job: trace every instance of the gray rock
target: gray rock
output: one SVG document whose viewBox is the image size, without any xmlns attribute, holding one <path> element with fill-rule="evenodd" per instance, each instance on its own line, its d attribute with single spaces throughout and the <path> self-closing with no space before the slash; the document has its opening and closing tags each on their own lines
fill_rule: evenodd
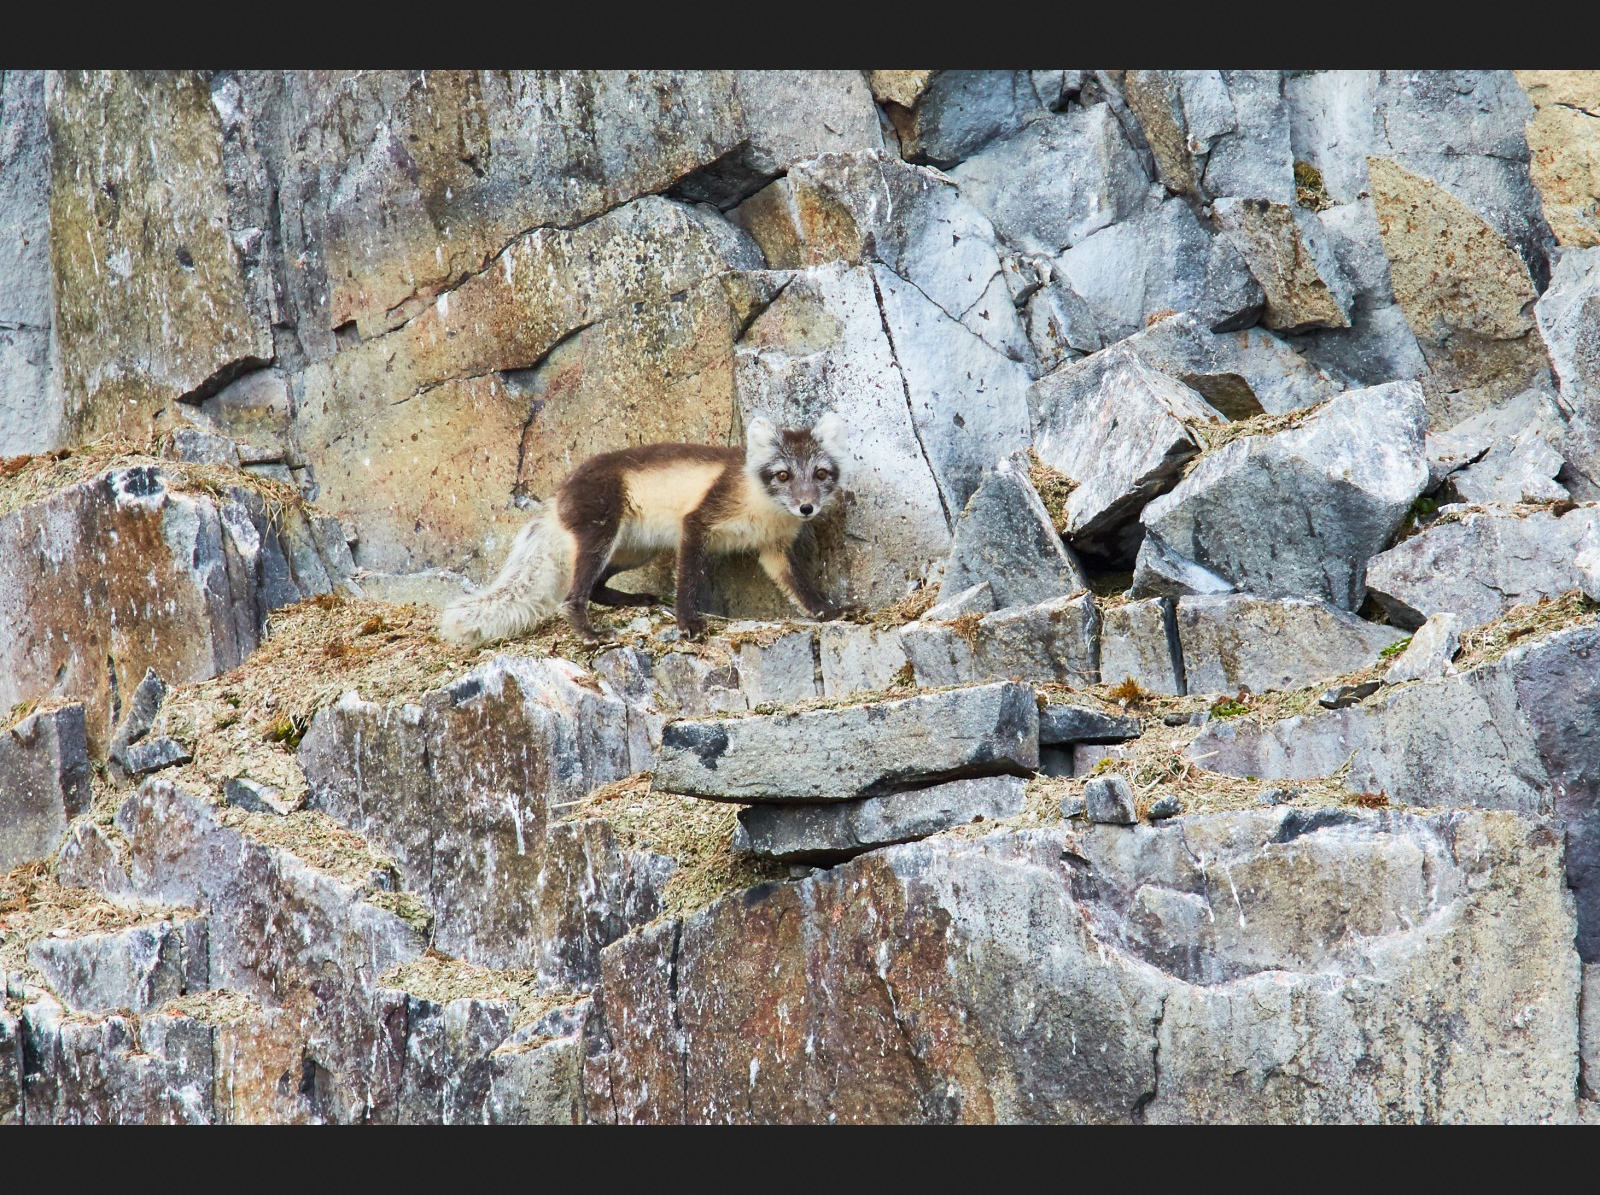
<svg viewBox="0 0 1600 1195">
<path fill-rule="evenodd" d="M 1580 1009 L 1580 1073 L 1583 1090 L 1591 1100 L 1600 1097 L 1600 964 L 1585 963 L 1582 972 L 1582 991 Z"/>
<path fill-rule="evenodd" d="M 127 767 L 126 752 L 128 745 L 143 740 L 149 733 L 169 689 L 153 669 L 147 669 L 145 675 L 128 699 L 121 723 L 112 739 L 109 751 L 111 758 Z"/>
<path fill-rule="evenodd" d="M 180 996 L 200 992 L 209 988 L 208 933 L 204 917 L 162 921 L 115 932 L 42 939 L 29 947 L 29 958 L 66 1006 L 74 1012 L 106 1013 L 121 1010 L 137 1012 L 153 1009 Z"/>
<path fill-rule="evenodd" d="M 1171 591 L 1159 578 L 1197 565 L 1244 589 L 1265 595 L 1316 598 L 1353 611 L 1364 600 L 1366 561 L 1387 545 L 1428 478 L 1423 443 L 1425 416 L 1421 391 L 1414 383 L 1397 383 L 1341 394 L 1291 430 L 1236 440 L 1204 458 L 1174 490 L 1149 504 L 1140 518 L 1147 532 L 1132 591 L 1140 596 Z"/>
<path fill-rule="evenodd" d="M 130 775 L 140 776 L 166 768 L 190 762 L 193 757 L 191 751 L 178 741 L 165 737 L 153 737 L 128 746 L 122 753 L 123 763 Z"/>
<path fill-rule="evenodd" d="M 1136 572 L 1129 594 L 1150 595 L 1163 599 L 1171 599 L 1186 596 L 1217 596 L 1235 592 L 1238 587 L 1232 582 L 1195 562 L 1147 532 L 1136 559 Z"/>
<path fill-rule="evenodd" d="M 1141 163 L 1108 105 L 1072 107 L 1057 115 L 1043 116 L 1010 138 L 991 144 L 950 171 L 963 195 L 986 214 L 1003 240 L 1021 252 L 1052 257 L 1105 227 L 1131 216 L 1147 204 L 1150 185 Z"/>
<path fill-rule="evenodd" d="M 0 247 L 0 378 L 0 458 L 48 451 L 60 446 L 65 410 L 50 385 L 50 356 L 53 322 L 52 271 L 48 236 L 40 233 L 50 225 L 51 149 L 45 98 L 45 72 L 41 70 L 9 71 L 0 86 Z"/>
<path fill-rule="evenodd" d="M 858 692 L 882 690 L 902 679 L 906 672 L 908 661 L 897 632 L 848 623 L 836 622 L 821 625 L 818 630 L 823 696 L 842 697 Z"/>
<path fill-rule="evenodd" d="M 1570 1120 L 1576 1115 L 1579 968 L 1570 945 L 1571 907 L 1560 883 L 1560 843 L 1544 823 L 1500 813 L 1357 815 L 1320 822 L 1295 809 L 1204 815 L 1148 826 L 1063 826 L 893 847 L 795 882 L 730 896 L 611 948 L 591 1023 L 585 1087 L 593 1119 L 622 1122 L 886 1122 L 1371 1122 Z M 752 1034 L 752 1017 L 787 1015 L 793 1034 Z M 893 1033 L 897 1010 L 938 1036 Z M 1533 1002 L 1522 1032 L 1506 1037 L 1505 1024 Z M 733 969 L 718 962 L 733 955 L 758 962 Z M 809 999 L 820 987 L 849 998 Z"/>
<path fill-rule="evenodd" d="M 704 716 L 710 714 L 743 711 L 750 707 L 741 685 L 738 670 L 734 665 L 721 665 L 686 652 L 669 652 L 655 660 L 651 673 L 651 688 L 655 706 L 663 713 L 680 716 Z"/>
<path fill-rule="evenodd" d="M 600 948 L 660 911 L 660 893 L 672 866 L 663 856 L 624 849 L 603 820 L 559 821 L 562 814 L 588 792 L 631 773 L 635 753 L 628 707 L 580 668 L 563 660 L 496 657 L 446 687 L 424 694 L 417 701 L 380 706 L 351 694 L 317 716 L 300 745 L 299 759 L 312 793 L 307 804 L 377 844 L 393 859 L 403 885 L 425 899 L 433 914 L 432 939 L 437 948 L 483 966 L 531 968 L 559 984 L 590 983 Z"/>
<path fill-rule="evenodd" d="M 1031 687 L 1012 683 L 988 685 L 850 707 L 720 720 L 668 722 L 653 782 L 656 789 L 720 800 L 747 802 L 839 802 L 968 776 L 1028 773 L 1038 765 L 1038 713 Z"/>
<path fill-rule="evenodd" d="M 1557 482 L 1556 477 L 1566 466 L 1566 460 L 1536 428 L 1528 428 L 1509 439 L 1499 441 L 1480 459 L 1449 476 L 1451 486 L 1460 501 L 1473 504 L 1509 504 L 1550 502 L 1568 498 L 1568 489 Z"/>
<path fill-rule="evenodd" d="M 1318 699 L 1318 704 L 1325 709 L 1335 710 L 1348 708 L 1357 704 L 1376 693 L 1382 688 L 1383 681 L 1370 681 L 1352 685 L 1341 685 L 1328 689 Z"/>
<path fill-rule="evenodd" d="M 920 839 L 961 825 L 1013 816 L 1023 810 L 1025 781 L 1017 776 L 992 776 L 953 781 L 943 784 L 851 801 L 802 805 L 755 805 L 740 812 L 734 848 L 760 858 L 816 862 L 837 862 L 872 849 Z"/>
<path fill-rule="evenodd" d="M 1600 601 L 1600 548 L 1586 548 L 1574 559 L 1574 566 L 1577 573 L 1581 591 L 1592 600 Z"/>
<path fill-rule="evenodd" d="M 1063 819 L 1087 818 L 1087 801 L 1081 794 L 1067 794 L 1062 797 L 1059 808 Z"/>
<path fill-rule="evenodd" d="M 236 777 L 225 781 L 224 794 L 228 805 L 251 812 L 273 816 L 283 816 L 294 811 L 296 805 L 285 797 L 281 789 L 244 777 Z"/>
<path fill-rule="evenodd" d="M 1520 515 L 1513 511 L 1441 508 L 1452 519 L 1439 522 L 1372 559 L 1368 568 L 1368 586 L 1396 625 L 1413 629 L 1435 613 L 1454 613 L 1467 628 L 1493 620 L 1517 604 L 1532 603 L 1579 587 L 1580 579 L 1574 558 L 1600 536 L 1600 508 L 1586 506 L 1557 517 L 1547 510 Z"/>
<path fill-rule="evenodd" d="M 1385 683 L 1392 685 L 1418 680 L 1426 680 L 1454 674 L 1455 670 L 1451 662 L 1459 649 L 1460 617 L 1450 613 L 1440 613 L 1429 618 L 1413 634 L 1404 651 L 1397 656 L 1385 675 Z"/>
<path fill-rule="evenodd" d="M 1076 484 L 1065 503 L 1066 533 L 1079 547 L 1106 555 L 1131 555 L 1137 540 L 1136 518 L 1150 500 L 1175 485 L 1183 465 L 1201 452 L 1203 445 L 1195 428 L 1224 423 L 1224 417 L 1191 388 L 1145 365 L 1120 345 L 1095 355 L 1089 368 L 1058 371 L 1036 385 L 1034 398 L 1043 416 L 1034 447 L 1040 458 Z"/>
<path fill-rule="evenodd" d="M 1183 597 L 1177 603 L 1176 620 L 1189 693 L 1235 693 L 1241 686 L 1255 693 L 1293 690 L 1325 678 L 1349 673 L 1377 662 L 1381 650 L 1404 637 L 1395 629 L 1369 623 L 1322 602 L 1293 599 L 1270 600 L 1244 595 L 1214 597 Z"/>
<path fill-rule="evenodd" d="M 78 819 L 72 826 L 54 861 L 57 880 L 63 887 L 91 888 L 113 904 L 131 906 L 138 904 L 138 898 L 127 872 L 124 852 L 99 824 L 87 819 Z"/>
<path fill-rule="evenodd" d="M 816 635 L 808 629 L 782 635 L 767 644 L 756 641 L 740 643 L 737 651 L 740 686 L 751 708 L 764 704 L 787 705 L 815 698 L 822 693 L 817 678 Z M 735 624 L 728 629 L 736 634 L 739 627 Z"/>
<path fill-rule="evenodd" d="M 1224 71 L 1130 71 L 1125 79 L 1125 95 L 1144 132 L 1163 182 L 1170 191 L 1203 200 L 1223 196 L 1241 196 L 1290 202 L 1293 198 L 1289 115 L 1282 101 L 1280 72 Z"/>
<path fill-rule="evenodd" d="M 1037 493 L 1024 472 L 1010 460 L 1001 459 L 970 499 L 956 524 L 954 538 L 939 595 L 941 605 L 977 584 L 988 583 L 995 608 L 1033 605 L 1084 590 L 1088 582 L 1074 554 L 1063 543 Z"/>
<path fill-rule="evenodd" d="M 1127 741 L 1139 737 L 1142 731 L 1139 719 L 1133 716 L 1108 714 L 1096 708 L 1059 704 L 1047 704 L 1040 711 L 1040 741 L 1042 745 L 1057 746 L 1076 743 L 1110 743 Z"/>
<path fill-rule="evenodd" d="M 9 1011 L 0 1009 L 0 1128 L 23 1124 L 23 1071 L 22 1044 L 19 1019 Z"/>
<path fill-rule="evenodd" d="M 967 684 L 1004 678 L 1083 685 L 1099 683 L 1099 616 L 1092 596 L 1087 593 L 1030 606 L 1008 607 L 980 619 L 976 624 L 923 622 L 911 624 L 902 631 L 902 643 L 920 686 Z"/>
<path fill-rule="evenodd" d="M 1291 787 L 1275 787 L 1264 790 L 1258 794 L 1256 800 L 1258 805 L 1270 807 L 1288 804 L 1304 793 L 1302 789 Z"/>
<path fill-rule="evenodd" d="M 952 621 L 974 614 L 981 616 L 995 611 L 996 605 L 993 588 L 987 579 L 959 591 L 949 598 L 938 602 L 925 611 L 919 621 L 930 622 Z"/>
<path fill-rule="evenodd" d="M 87 810 L 91 799 L 90 770 L 83 705 L 72 705 L 28 715 L 0 733 L 0 869 L 9 870 L 25 862 L 48 857 L 54 853 L 71 820 Z"/>
<path fill-rule="evenodd" d="M 1179 816 L 1183 811 L 1182 801 L 1175 795 L 1169 794 L 1152 803 L 1147 812 L 1148 819 L 1153 822 Z"/>
<path fill-rule="evenodd" d="M 1068 286 L 1059 282 L 1043 287 L 1026 300 L 1026 329 L 1039 372 L 1047 373 L 1103 347 L 1105 343 L 1086 301 Z"/>
<path fill-rule="evenodd" d="M 1085 303 L 1105 343 L 1116 342 L 1141 330 L 1152 316 L 1162 312 L 1191 312 L 1209 330 L 1225 330 L 1251 324 L 1264 303 L 1263 292 L 1229 242 L 1206 231 L 1183 201 L 1175 198 L 1096 233 L 1061 254 L 1054 263 L 1057 274 Z"/>
<path fill-rule="evenodd" d="M 1353 288 L 1334 256 L 1332 245 L 1316 215 L 1292 203 L 1276 203 L 1263 199 L 1219 199 L 1213 209 L 1216 221 L 1263 289 L 1266 304 L 1262 322 L 1269 329 L 1291 332 L 1318 326 L 1336 328 L 1348 327 Z"/>
<path fill-rule="evenodd" d="M 169 444 L 170 455 L 176 460 L 213 465 L 239 467 L 241 460 L 239 446 L 229 438 L 196 428 L 177 428 L 171 434 Z"/>
<path fill-rule="evenodd" d="M 1028 70 L 946 70 L 937 72 L 922 93 L 909 117 L 898 129 L 902 152 L 907 160 L 947 167 L 968 157 L 993 140 L 1010 135 L 1043 109 Z"/>
<path fill-rule="evenodd" d="M 1550 286 L 1540 298 L 1535 311 L 1539 330 L 1548 352 L 1569 427 L 1561 447 L 1569 460 L 1592 479 L 1600 474 L 1600 331 L 1600 248 L 1563 250 L 1552 272 Z"/>
<path fill-rule="evenodd" d="M 1171 601 L 1167 598 L 1152 598 L 1109 607 L 1103 611 L 1100 641 L 1100 671 L 1104 682 L 1114 684 L 1131 679 L 1142 689 L 1156 694 L 1183 695 L 1188 691 L 1183 658 Z"/>
<path fill-rule="evenodd" d="M 1091 778 L 1085 784 L 1084 793 L 1088 817 L 1091 822 L 1106 824 L 1131 825 L 1137 822 L 1133 793 L 1126 777 L 1113 773 Z"/>
</svg>

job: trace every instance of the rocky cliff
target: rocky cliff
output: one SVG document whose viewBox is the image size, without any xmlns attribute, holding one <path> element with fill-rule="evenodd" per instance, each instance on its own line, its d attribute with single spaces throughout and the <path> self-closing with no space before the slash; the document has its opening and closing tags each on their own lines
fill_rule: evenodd
<svg viewBox="0 0 1600 1195">
<path fill-rule="evenodd" d="M 1590 1120 L 1600 1056 L 1600 132 L 1594 72 L 1112 71 L 3 73 L 0 86 L 0 1123 L 1555 1121 Z M 844 622 L 798 622 L 750 560 L 717 567 L 708 639 L 682 640 L 665 610 L 600 613 L 614 638 L 587 646 L 558 625 L 477 651 L 439 641 L 436 608 L 491 576 L 530 509 L 589 453 L 663 439 L 737 443 L 756 414 L 797 426 L 833 409 L 848 427 L 848 498 L 804 549 Z M 660 565 L 630 587 L 670 593 Z"/>
</svg>

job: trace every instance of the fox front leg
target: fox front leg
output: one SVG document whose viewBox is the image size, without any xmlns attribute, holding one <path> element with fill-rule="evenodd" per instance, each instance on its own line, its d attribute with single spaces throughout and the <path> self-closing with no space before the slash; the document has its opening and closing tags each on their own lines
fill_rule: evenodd
<svg viewBox="0 0 1600 1195">
<path fill-rule="evenodd" d="M 819 621 L 837 618 L 842 612 L 842 608 L 828 600 L 806 575 L 799 562 L 795 546 L 791 545 L 787 550 L 770 549 L 759 554 L 759 560 L 761 567 L 794 604 Z"/>
</svg>

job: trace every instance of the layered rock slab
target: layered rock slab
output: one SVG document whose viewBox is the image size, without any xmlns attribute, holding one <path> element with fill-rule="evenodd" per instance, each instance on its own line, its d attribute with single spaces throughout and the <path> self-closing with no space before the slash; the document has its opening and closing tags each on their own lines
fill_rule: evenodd
<svg viewBox="0 0 1600 1195">
<path fill-rule="evenodd" d="M 1352 672 L 1377 662 L 1380 651 L 1403 638 L 1398 630 L 1366 622 L 1325 603 L 1296 599 L 1268 600 L 1245 595 L 1183 598 L 1176 603 L 1176 621 L 1189 693 L 1232 693 L 1243 687 L 1257 693 L 1292 690 L 1325 678 Z"/>
<path fill-rule="evenodd" d="M 1307 417 L 1299 428 L 1238 439 L 1205 456 L 1174 490 L 1150 503 L 1140 518 L 1146 530 L 1132 590 L 1139 597 L 1171 591 L 1163 575 L 1188 569 L 1264 596 L 1317 598 L 1349 611 L 1358 608 L 1365 595 L 1366 561 L 1385 548 L 1428 478 L 1423 442 L 1426 420 L 1421 389 L 1412 383 L 1395 383 L 1344 393 Z"/>
<path fill-rule="evenodd" d="M 87 809 L 91 799 L 90 767 L 83 706 L 75 705 L 28 715 L 0 733 L 0 869 L 8 870 L 26 862 L 49 857 L 66 833 L 70 822 Z"/>
<path fill-rule="evenodd" d="M 842 708 L 727 719 L 668 722 L 652 785 L 659 790 L 725 801 L 802 803 L 844 801 L 973 776 L 1029 773 L 1038 767 L 1038 709 L 1031 686 L 1004 682 Z"/>
<path fill-rule="evenodd" d="M 975 841 L 908 844 L 803 880 L 723 899 L 683 921 L 656 926 L 606 950 L 584 1077 L 589 1117 L 606 1122 L 1022 1122 L 1566 1120 L 1575 1115 L 1578 961 L 1567 942 L 1572 915 L 1560 882 L 1560 839 L 1541 823 L 1507 814 L 1353 816 L 1345 824 L 1311 825 L 1295 810 L 1201 816 L 1157 827 L 1001 832 Z M 1538 1010 L 1509 1041 L 1503 1027 L 1533 1000 Z"/>
<path fill-rule="evenodd" d="M 1007 679 L 1087 685 L 1098 683 L 1100 674 L 1099 651 L 1100 618 L 1092 596 L 1086 593 L 1032 605 L 1009 607 L 987 615 L 967 614 L 948 622 L 923 620 L 905 627 L 900 639 L 919 686 L 960 685 Z"/>
</svg>

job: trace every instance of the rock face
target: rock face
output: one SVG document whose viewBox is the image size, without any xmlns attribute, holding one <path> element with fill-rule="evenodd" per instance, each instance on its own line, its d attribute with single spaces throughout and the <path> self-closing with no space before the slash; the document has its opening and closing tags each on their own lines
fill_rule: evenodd
<svg viewBox="0 0 1600 1195">
<path fill-rule="evenodd" d="M 1580 587 L 1580 579 L 1575 560 L 1582 550 L 1595 544 L 1600 510 L 1586 506 L 1559 517 L 1546 510 L 1522 515 L 1506 510 L 1461 510 L 1450 520 L 1433 527 L 1372 559 L 1368 571 L 1370 589 L 1398 626 L 1416 627 L 1436 613 L 1454 613 L 1467 627 L 1490 621 L 1517 604 L 1530 603 Z"/>
<path fill-rule="evenodd" d="M 0 733 L 0 867 L 9 870 L 19 864 L 51 856 L 65 832 L 70 821 L 87 809 L 90 802 L 90 766 L 83 706 L 73 706 L 29 715 Z"/>
<path fill-rule="evenodd" d="M 1026 774 L 1038 765 L 1038 711 L 1030 687 L 1008 682 L 838 709 L 721 720 L 670 722 L 666 726 L 653 784 L 662 791 L 740 802 L 829 802 L 882 794 L 944 780 L 983 775 Z"/>
<path fill-rule="evenodd" d="M 1557 241 L 1565 246 L 1588 247 L 1600 245 L 1600 140 L 1591 124 L 1592 113 L 1600 107 L 1600 94 L 1591 71 L 1516 71 L 1517 80 L 1537 110 L 1526 128 L 1532 178 L 1541 194 L 1544 211 Z"/>
<path fill-rule="evenodd" d="M 1237 440 L 1206 456 L 1174 490 L 1151 503 L 1140 518 L 1147 532 L 1134 582 L 1134 593 L 1162 592 L 1163 553 L 1262 596 L 1317 598 L 1351 611 L 1364 599 L 1366 561 L 1386 546 L 1427 479 L 1423 440 L 1425 418 L 1421 391 L 1413 384 L 1397 383 L 1344 394 L 1320 409 L 1296 429 Z"/>
<path fill-rule="evenodd" d="M 233 488 L 218 499 L 203 491 L 182 491 L 161 467 L 151 464 L 111 470 L 0 517 L 0 705 L 50 693 L 84 702 L 90 747 L 103 755 L 115 725 L 120 692 L 131 696 L 150 668 L 172 684 L 201 679 L 236 666 L 258 645 L 269 610 L 335 588 L 349 557 L 336 531 L 293 508 L 276 517 L 258 496 Z"/>
<path fill-rule="evenodd" d="M 1007 678 L 1090 685 L 1099 679 L 1099 617 L 1091 596 L 1084 594 L 1023 607 L 1011 607 L 980 617 L 969 613 L 953 623 L 919 622 L 904 629 L 900 640 L 919 684 L 926 686 L 959 685 Z"/>
<path fill-rule="evenodd" d="M 827 874 L 717 903 L 683 922 L 659 926 L 607 950 L 586 1072 L 592 1118 L 608 1122 L 931 1121 L 1103 1122 L 1571 1119 L 1575 1114 L 1576 1052 L 1553 1047 L 1576 1036 L 1577 958 L 1559 939 L 1572 917 L 1556 875 L 1559 841 L 1544 824 L 1508 814 L 1470 813 L 1439 819 L 1370 814 L 1320 826 L 1289 809 L 1188 819 L 1158 828 L 1002 833 L 944 849 L 925 842 L 875 854 Z M 1508 1050 L 1501 1026 L 1532 998 L 1538 1012 Z M 1444 1016 L 1459 1037 L 1411 1032 Z M 1508 866 L 1526 887 L 1483 882 Z M 717 960 L 732 948 L 749 964 L 730 971 Z M 1285 1078 L 1338 1075 L 1336 1084 Z"/>
<path fill-rule="evenodd" d="M 620 701 L 595 690 L 593 679 L 566 662 L 496 661 L 416 704 L 384 707 L 350 698 L 317 718 L 300 746 L 300 759 L 312 791 L 310 804 L 392 853 L 404 884 L 422 894 L 434 911 L 434 940 L 440 948 L 483 966 L 535 968 L 558 983 L 592 979 L 600 946 L 656 915 L 670 861 L 620 850 L 604 823 L 559 822 L 556 807 L 631 772 L 628 713 Z M 603 883 L 605 898 L 573 903 L 571 888 Z"/>
<path fill-rule="evenodd" d="M 104 1013 L 124 1009 L 140 1013 L 183 995 L 209 988 L 209 958 L 206 921 L 202 917 L 109 933 L 91 934 L 78 938 L 50 939 L 35 945 L 29 955 L 72 1012 Z"/>
</svg>

